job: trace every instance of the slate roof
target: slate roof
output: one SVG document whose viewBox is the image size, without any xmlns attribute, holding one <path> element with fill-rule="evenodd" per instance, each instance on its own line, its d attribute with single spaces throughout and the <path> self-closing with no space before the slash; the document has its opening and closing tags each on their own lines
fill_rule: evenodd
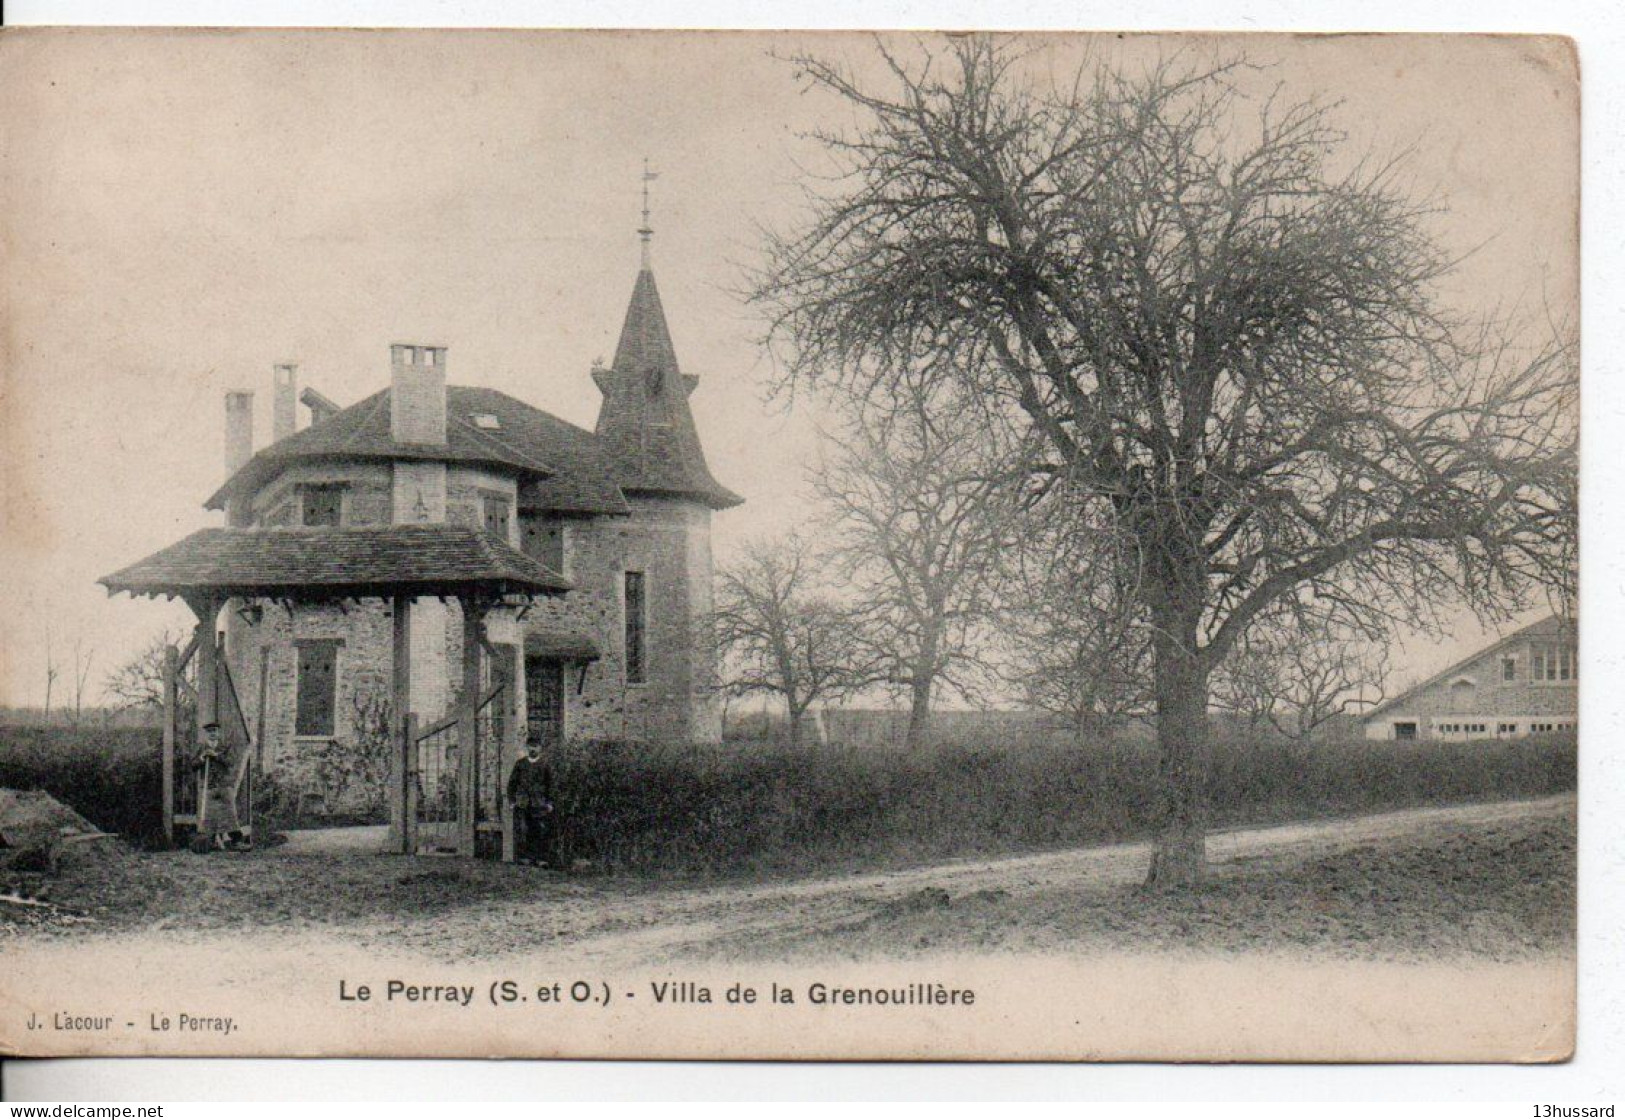
<svg viewBox="0 0 1625 1120">
<path fill-rule="evenodd" d="M 354 459 L 413 459 L 505 467 L 520 474 L 519 509 L 584 514 L 613 514 L 630 512 L 622 489 L 693 496 L 719 509 L 742 501 L 713 480 L 708 473 L 652 479 L 600 437 L 498 390 L 467 386 L 447 386 L 447 444 L 444 448 L 395 442 L 391 436 L 389 390 L 382 390 L 322 421 L 261 450 L 206 501 L 206 509 L 221 509 L 235 492 L 254 492 L 293 462 Z M 480 429 L 472 418 L 481 414 L 496 416 L 500 427 L 494 431 Z"/>
<path fill-rule="evenodd" d="M 261 450 L 204 503 L 207 509 L 220 509 L 232 494 L 257 490 L 292 462 L 341 459 L 410 459 L 507 467 L 528 481 L 556 473 L 537 453 L 537 448 L 519 448 L 499 433 L 483 431 L 472 422 L 472 413 L 483 409 L 466 407 L 459 397 L 484 390 L 448 389 L 447 442 L 445 446 L 398 443 L 392 437 L 389 390 L 383 390 Z"/>
<path fill-rule="evenodd" d="M 591 636 L 573 630 L 544 629 L 527 631 L 524 640 L 525 656 L 580 662 L 599 660 L 602 655 L 598 644 Z"/>
<path fill-rule="evenodd" d="M 456 386 L 448 388 L 448 412 L 468 416 L 487 414 L 498 418 L 504 438 L 518 447 L 546 456 L 557 468 L 544 477 L 532 478 L 520 483 L 519 509 L 577 513 L 624 513 L 629 511 L 613 464 L 594 434 L 495 389 Z"/>
<path fill-rule="evenodd" d="M 1440 672 L 1380 704 L 1360 717 L 1363 722 L 1379 716 L 1421 692 L 1438 684 L 1459 672 L 1468 664 L 1514 644 L 1544 638 L 1573 640 L 1577 621 L 1573 618 L 1562 618 L 1554 614 L 1526 626 L 1459 660 Z"/>
<path fill-rule="evenodd" d="M 642 269 L 636 280 L 611 369 L 595 369 L 592 377 L 604 395 L 595 431 L 590 432 L 496 390 L 464 386 L 447 386 L 447 441 L 444 447 L 397 443 L 392 437 L 389 390 L 383 390 L 259 451 L 204 503 L 208 509 L 222 509 L 231 496 L 257 491 L 291 463 L 304 461 L 410 459 L 504 467 L 519 475 L 519 509 L 584 514 L 628 513 L 627 492 L 690 497 L 719 510 L 740 504 L 743 500 L 716 481 L 706 463 L 687 398 L 699 380 L 680 371 L 652 270 Z M 484 413 L 497 417 L 497 428 L 480 427 L 474 418 Z"/>
<path fill-rule="evenodd" d="M 568 591 L 572 585 L 564 577 L 478 528 L 434 524 L 362 528 L 212 528 L 200 530 L 136 563 L 99 580 L 111 594 L 256 596 L 353 597 L 392 594 L 544 594 Z"/>
<path fill-rule="evenodd" d="M 645 266 L 637 277 L 611 368 L 594 370 L 594 381 L 605 395 L 595 432 L 610 457 L 623 490 L 696 497 L 717 510 L 737 505 L 744 500 L 721 485 L 710 473 L 687 400 L 698 379 L 681 373 L 652 270 Z"/>
<path fill-rule="evenodd" d="M 652 269 L 645 267 L 637 275 L 618 343 L 612 368 L 619 370 L 642 370 L 646 369 L 677 370 L 678 362 Z"/>
</svg>

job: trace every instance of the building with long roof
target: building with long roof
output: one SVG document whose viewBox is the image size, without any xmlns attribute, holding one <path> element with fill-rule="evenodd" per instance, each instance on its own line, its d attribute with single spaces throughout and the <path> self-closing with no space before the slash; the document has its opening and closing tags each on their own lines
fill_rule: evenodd
<svg viewBox="0 0 1625 1120">
<path fill-rule="evenodd" d="M 1476 739 L 1572 731 L 1577 727 L 1578 658 L 1576 620 L 1553 615 L 1520 629 L 1377 706 L 1362 718 L 1366 739 Z"/>
</svg>

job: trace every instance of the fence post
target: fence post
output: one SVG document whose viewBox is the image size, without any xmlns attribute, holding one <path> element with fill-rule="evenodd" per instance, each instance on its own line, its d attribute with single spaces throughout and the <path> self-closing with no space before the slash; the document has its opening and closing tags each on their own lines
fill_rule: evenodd
<svg viewBox="0 0 1625 1120">
<path fill-rule="evenodd" d="M 416 854 L 418 839 L 417 833 L 419 789 L 415 762 L 418 721 L 416 714 L 408 712 L 401 724 L 401 740 L 399 746 L 401 759 L 399 772 L 404 782 L 399 794 L 403 809 L 402 832 L 402 850 L 404 854 Z"/>
<path fill-rule="evenodd" d="M 393 849 L 408 854 L 413 851 L 407 828 L 407 791 L 410 780 L 410 756 L 412 740 L 407 731 L 408 712 L 410 705 L 410 628 L 411 600 L 404 595 L 395 595 L 392 604 L 392 649 L 391 730 L 395 738 L 395 747 L 390 756 L 389 791 L 389 846 Z"/>
<path fill-rule="evenodd" d="M 240 794 L 241 812 L 239 818 L 251 843 L 254 842 L 253 807 L 254 800 L 253 787 L 254 761 L 251 756 L 245 760 L 243 780 Z"/>
<path fill-rule="evenodd" d="M 176 747 L 178 712 L 177 684 L 179 653 L 174 644 L 165 644 L 163 667 L 163 729 L 161 794 L 162 802 L 162 827 L 166 844 L 174 844 L 175 753 Z"/>
</svg>

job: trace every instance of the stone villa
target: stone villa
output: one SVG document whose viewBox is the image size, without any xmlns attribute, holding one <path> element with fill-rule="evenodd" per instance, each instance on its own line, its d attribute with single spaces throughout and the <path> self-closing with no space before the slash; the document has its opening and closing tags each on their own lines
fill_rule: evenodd
<svg viewBox="0 0 1625 1120">
<path fill-rule="evenodd" d="M 205 529 L 101 581 L 112 591 L 183 596 L 199 616 L 197 648 L 213 669 L 200 706 L 231 726 L 258 772 L 292 782 L 377 730 L 397 743 L 408 711 L 421 727 L 474 715 L 474 696 L 507 685 L 496 723 L 535 727 L 550 737 L 712 742 L 720 738 L 712 612 L 711 515 L 742 501 L 710 474 L 688 400 L 699 380 L 679 368 L 648 254 L 644 252 L 612 364 L 590 371 L 602 399 L 594 431 L 584 430 L 499 391 L 448 381 L 452 356 L 445 345 L 399 342 L 387 346 L 391 387 L 343 408 L 311 388 L 298 396 L 296 365 L 274 366 L 272 441 L 254 451 L 251 392 L 226 397 L 227 479 L 205 504 L 225 513 L 226 529 Z M 412 812 L 400 781 L 431 762 L 408 749 L 403 763 L 391 746 L 393 820 Z M 519 731 L 498 725 L 501 747 L 479 766 L 512 756 Z M 492 797 L 491 777 L 464 771 L 462 783 Z M 450 747 L 440 752 L 447 766 L 476 766 Z M 296 431 L 296 402 L 309 409 L 308 425 Z M 225 642 L 206 640 L 218 624 Z"/>
</svg>

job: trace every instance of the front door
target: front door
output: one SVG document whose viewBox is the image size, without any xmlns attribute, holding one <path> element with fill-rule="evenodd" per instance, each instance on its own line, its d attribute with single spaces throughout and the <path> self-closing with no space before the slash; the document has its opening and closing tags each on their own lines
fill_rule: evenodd
<svg viewBox="0 0 1625 1120">
<path fill-rule="evenodd" d="M 526 662 L 527 723 L 530 734 L 541 733 L 543 743 L 552 747 L 562 742 L 564 735 L 564 663 L 560 660 L 541 657 L 527 657 Z"/>
</svg>

